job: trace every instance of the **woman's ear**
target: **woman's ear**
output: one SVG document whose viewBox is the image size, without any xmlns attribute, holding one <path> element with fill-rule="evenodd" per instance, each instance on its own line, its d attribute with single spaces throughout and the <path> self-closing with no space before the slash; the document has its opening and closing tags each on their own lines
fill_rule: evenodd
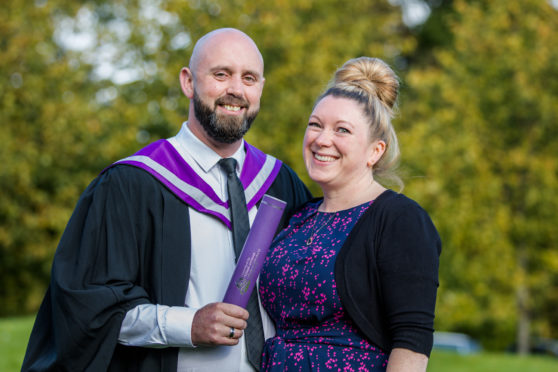
<svg viewBox="0 0 558 372">
<path fill-rule="evenodd" d="M 368 167 L 371 168 L 380 160 L 386 149 L 386 145 L 384 141 L 382 140 L 375 140 L 371 145 L 371 149 L 367 164 Z"/>
</svg>

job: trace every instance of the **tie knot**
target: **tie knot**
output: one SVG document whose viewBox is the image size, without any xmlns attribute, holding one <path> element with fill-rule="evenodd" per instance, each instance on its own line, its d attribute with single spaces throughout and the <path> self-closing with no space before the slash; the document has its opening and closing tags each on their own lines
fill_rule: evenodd
<svg viewBox="0 0 558 372">
<path fill-rule="evenodd" d="M 236 168 L 237 162 L 234 158 L 222 158 L 218 163 L 220 166 L 227 174 L 228 175 L 236 172 Z"/>
</svg>

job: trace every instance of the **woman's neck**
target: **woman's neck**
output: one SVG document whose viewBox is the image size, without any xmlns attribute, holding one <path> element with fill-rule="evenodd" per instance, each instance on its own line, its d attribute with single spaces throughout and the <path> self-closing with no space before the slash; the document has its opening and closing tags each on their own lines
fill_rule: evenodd
<svg viewBox="0 0 558 372">
<path fill-rule="evenodd" d="M 373 182 L 366 187 L 353 188 L 353 190 L 340 190 L 332 189 L 334 190 L 322 189 L 325 198 L 319 208 L 319 211 L 324 212 L 337 212 L 337 211 L 349 209 L 375 199 L 387 189 L 375 181 L 371 181 Z"/>
</svg>

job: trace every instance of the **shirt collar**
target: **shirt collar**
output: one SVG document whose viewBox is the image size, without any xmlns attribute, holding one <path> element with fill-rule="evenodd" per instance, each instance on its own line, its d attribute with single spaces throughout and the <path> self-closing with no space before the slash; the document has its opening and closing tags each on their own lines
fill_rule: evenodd
<svg viewBox="0 0 558 372">
<path fill-rule="evenodd" d="M 221 156 L 195 136 L 188 127 L 187 122 L 184 122 L 179 132 L 175 137 L 179 146 L 178 151 L 181 153 L 185 153 L 196 162 L 203 171 L 207 173 L 211 171 L 217 164 L 221 160 Z M 245 160 L 244 140 L 242 140 L 241 144 L 236 152 L 231 157 L 237 161 L 238 168 L 237 171 L 240 172 Z"/>
</svg>

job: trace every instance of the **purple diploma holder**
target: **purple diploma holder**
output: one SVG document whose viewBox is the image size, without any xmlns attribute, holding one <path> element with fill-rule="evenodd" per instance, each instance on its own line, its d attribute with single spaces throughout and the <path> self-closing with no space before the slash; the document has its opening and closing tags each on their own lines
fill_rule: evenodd
<svg viewBox="0 0 558 372">
<path fill-rule="evenodd" d="M 265 194 L 258 209 L 255 219 L 250 230 L 223 300 L 223 302 L 234 304 L 245 308 L 253 290 L 258 276 L 262 268 L 266 256 L 282 216 L 286 203 L 283 201 Z"/>
</svg>

